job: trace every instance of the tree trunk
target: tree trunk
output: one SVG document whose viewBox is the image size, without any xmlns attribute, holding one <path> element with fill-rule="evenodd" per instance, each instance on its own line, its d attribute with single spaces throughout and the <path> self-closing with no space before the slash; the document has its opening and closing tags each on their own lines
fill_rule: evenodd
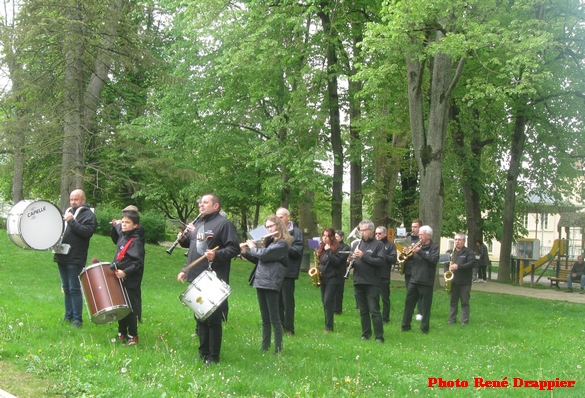
<svg viewBox="0 0 585 398">
<path fill-rule="evenodd" d="M 337 39 L 336 34 L 331 25 L 330 17 L 328 13 L 321 11 L 318 14 L 322 22 L 324 33 L 327 38 L 326 52 L 327 68 L 327 98 L 326 102 L 328 105 L 330 129 L 330 139 L 333 155 L 332 201 L 331 206 L 332 228 L 337 229 L 342 229 L 343 171 L 343 148 L 341 138 L 341 132 L 337 70 L 338 64 L 337 50 L 336 47 Z"/>
<path fill-rule="evenodd" d="M 510 263 L 511 249 L 513 241 L 513 227 L 515 220 L 515 205 L 517 182 L 521 166 L 521 159 L 526 139 L 525 129 L 526 127 L 526 118 L 523 112 L 524 106 L 520 105 L 516 110 L 510 163 L 507 174 L 504 203 L 503 223 L 498 273 L 498 281 L 507 282 L 511 281 L 510 268 Z"/>
<path fill-rule="evenodd" d="M 83 86 L 84 78 L 83 64 L 84 44 L 84 32 L 82 26 L 82 5 L 80 1 L 75 1 L 71 8 L 63 8 L 69 12 L 65 19 L 70 24 L 66 28 L 67 32 L 63 48 L 65 64 L 64 99 L 64 129 L 62 147 L 61 192 L 60 208 L 64 211 L 69 205 L 69 195 L 72 190 L 83 187 L 84 167 L 84 154 L 85 134 L 83 126 L 84 104 L 83 100 L 84 94 Z"/>
</svg>

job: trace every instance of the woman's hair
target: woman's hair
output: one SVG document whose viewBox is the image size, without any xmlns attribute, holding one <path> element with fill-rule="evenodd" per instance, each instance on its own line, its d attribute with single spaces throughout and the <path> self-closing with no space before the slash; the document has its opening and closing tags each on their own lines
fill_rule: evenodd
<svg viewBox="0 0 585 398">
<path fill-rule="evenodd" d="M 273 222 L 276 226 L 276 233 L 273 237 L 273 240 L 276 241 L 280 239 L 284 239 L 289 247 L 290 247 L 293 239 L 281 219 L 273 214 L 266 217 L 265 224 L 269 221 Z"/>
<path fill-rule="evenodd" d="M 330 245 L 332 252 L 336 252 L 338 248 L 338 243 L 335 236 L 335 230 L 332 228 L 325 228 L 322 233 L 321 235 L 322 237 L 324 233 L 328 233 L 330 241 L 329 245 Z M 325 244 L 322 239 L 321 242 L 320 246 L 318 250 L 319 257 L 322 253 L 324 249 Z"/>
</svg>

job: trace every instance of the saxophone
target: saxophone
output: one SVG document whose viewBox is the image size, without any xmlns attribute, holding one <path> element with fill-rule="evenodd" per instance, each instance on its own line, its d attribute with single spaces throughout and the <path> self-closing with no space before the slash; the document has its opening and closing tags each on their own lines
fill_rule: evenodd
<svg viewBox="0 0 585 398">
<path fill-rule="evenodd" d="M 314 267 L 310 268 L 308 273 L 311 278 L 313 286 L 318 287 L 321 285 L 321 274 L 318 253 L 317 249 L 315 249 L 314 252 Z"/>
<path fill-rule="evenodd" d="M 446 289 L 446 291 L 449 295 L 451 291 L 451 282 L 454 277 L 454 272 L 450 270 L 448 270 L 444 272 L 444 276 Z M 450 264 L 455 262 L 454 255 L 455 251 L 454 247 L 450 257 Z"/>
<path fill-rule="evenodd" d="M 422 246 L 422 241 L 420 240 L 414 244 L 408 247 L 402 252 L 398 255 L 399 271 L 400 275 L 404 275 L 405 265 L 405 261 L 413 255 L 414 255 L 414 249 L 415 249 Z"/>
</svg>

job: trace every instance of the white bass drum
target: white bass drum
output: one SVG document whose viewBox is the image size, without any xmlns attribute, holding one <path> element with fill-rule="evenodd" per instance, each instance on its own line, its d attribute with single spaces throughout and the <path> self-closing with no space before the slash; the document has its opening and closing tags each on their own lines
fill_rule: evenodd
<svg viewBox="0 0 585 398">
<path fill-rule="evenodd" d="M 52 203 L 47 201 L 38 201 L 22 200 L 12 207 L 7 218 L 6 227 L 9 237 L 14 244 L 23 249 L 49 250 L 59 242 L 64 229 L 64 224 L 63 217 L 59 208 Z"/>
</svg>

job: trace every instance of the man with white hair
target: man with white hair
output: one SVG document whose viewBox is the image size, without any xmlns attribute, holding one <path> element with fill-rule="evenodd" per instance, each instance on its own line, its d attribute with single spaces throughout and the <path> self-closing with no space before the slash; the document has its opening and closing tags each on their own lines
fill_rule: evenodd
<svg viewBox="0 0 585 398">
<path fill-rule="evenodd" d="M 422 318 L 420 327 L 421 331 L 425 334 L 429 332 L 433 290 L 435 278 L 436 267 L 439 260 L 439 247 L 431 241 L 433 231 L 431 227 L 427 225 L 423 225 L 419 230 L 419 237 L 421 242 L 421 246 L 414 248 L 412 258 L 412 272 L 409 285 L 408 284 L 401 330 L 410 332 L 413 313 L 419 298 L 422 299 Z"/>
</svg>

